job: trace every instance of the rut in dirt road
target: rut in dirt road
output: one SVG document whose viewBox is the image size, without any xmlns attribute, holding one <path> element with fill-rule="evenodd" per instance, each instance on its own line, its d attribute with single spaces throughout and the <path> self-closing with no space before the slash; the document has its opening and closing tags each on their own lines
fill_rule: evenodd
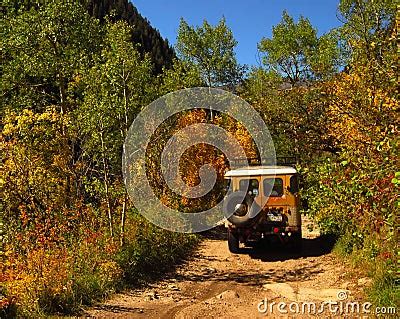
<svg viewBox="0 0 400 319">
<path fill-rule="evenodd" d="M 106 302 L 87 311 L 87 315 L 99 317 L 152 318 L 244 318 L 264 317 L 259 312 L 257 306 L 265 297 L 270 301 L 314 301 L 335 300 L 339 291 L 344 291 L 351 299 L 360 298 L 359 282 L 351 282 L 346 276 L 345 267 L 330 253 L 333 242 L 309 232 L 303 240 L 303 252 L 290 252 L 281 247 L 259 247 L 249 248 L 239 255 L 233 255 L 228 250 L 224 229 L 215 229 L 208 233 L 194 256 L 165 279 L 146 288 L 134 290 L 116 295 Z"/>
</svg>

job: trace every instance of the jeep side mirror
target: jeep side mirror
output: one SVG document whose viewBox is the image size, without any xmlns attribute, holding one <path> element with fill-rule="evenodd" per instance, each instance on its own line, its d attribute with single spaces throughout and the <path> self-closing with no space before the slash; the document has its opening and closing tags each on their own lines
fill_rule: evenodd
<svg viewBox="0 0 400 319">
<path fill-rule="evenodd" d="M 290 179 L 290 187 L 289 185 L 288 189 L 292 194 L 297 194 L 299 191 L 298 179 L 297 175 L 292 175 Z"/>
<path fill-rule="evenodd" d="M 291 186 L 287 186 L 287 190 L 292 194 L 296 195 L 298 193 L 298 189 L 295 188 L 297 187 L 293 187 L 293 189 Z"/>
</svg>

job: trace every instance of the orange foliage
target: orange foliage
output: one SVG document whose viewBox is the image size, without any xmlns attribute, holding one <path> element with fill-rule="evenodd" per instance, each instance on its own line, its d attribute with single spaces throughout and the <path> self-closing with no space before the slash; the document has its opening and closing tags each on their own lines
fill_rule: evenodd
<svg viewBox="0 0 400 319">
<path fill-rule="evenodd" d="M 176 209 L 191 212 L 207 209 L 216 205 L 221 200 L 221 187 L 225 173 L 228 168 L 226 157 L 222 152 L 212 145 L 205 143 L 200 143 L 190 147 L 184 151 L 179 161 L 180 177 L 187 185 L 191 187 L 199 185 L 201 181 L 199 174 L 200 169 L 203 165 L 208 164 L 212 165 L 217 175 L 217 181 L 213 190 L 209 193 L 201 198 L 192 199 L 172 193 L 165 184 L 161 182 L 158 187 L 162 189 L 160 196 L 161 201 L 167 206 Z M 174 135 L 182 143 L 191 138 L 180 131 L 183 129 L 201 123 L 209 125 L 219 126 L 233 137 L 245 151 L 248 157 L 256 157 L 257 153 L 251 136 L 241 123 L 224 114 L 217 114 L 211 122 L 208 112 L 202 109 L 198 109 L 187 112 L 179 117 L 176 122 L 176 126 L 168 132 L 168 136 Z M 200 141 L 204 140 L 211 135 L 206 126 L 201 127 L 197 126 L 193 132 Z M 155 172 L 148 174 L 159 180 L 159 175 Z M 152 168 L 159 172 L 159 168 L 157 165 Z M 152 156 L 150 157 L 157 160 L 160 156 Z"/>
</svg>

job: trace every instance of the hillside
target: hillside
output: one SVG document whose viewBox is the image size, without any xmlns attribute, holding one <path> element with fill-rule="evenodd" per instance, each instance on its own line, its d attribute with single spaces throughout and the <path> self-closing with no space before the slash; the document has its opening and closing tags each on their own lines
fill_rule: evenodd
<svg viewBox="0 0 400 319">
<path fill-rule="evenodd" d="M 139 13 L 132 3 L 127 0 L 79 0 L 86 8 L 89 14 L 103 22 L 106 16 L 113 12 L 113 18 L 114 22 L 121 20 L 126 21 L 130 26 L 134 26 L 132 37 L 132 42 L 140 45 L 139 50 L 141 54 L 149 53 L 154 65 L 154 74 L 161 74 L 163 66 L 169 68 L 175 55 L 175 52 L 166 39 L 163 39 L 158 30 L 151 26 L 150 22 Z M 23 1 L 18 1 L 6 2 L 0 9 L 1 14 L 7 14 L 8 10 L 15 11 L 27 11 L 33 8 L 37 8 L 41 5 L 42 1 L 36 1 L 27 0 Z"/>
<path fill-rule="evenodd" d="M 140 44 L 139 51 L 149 53 L 155 66 L 155 72 L 160 74 L 163 66 L 170 67 L 173 59 L 175 55 L 174 51 L 169 44 L 167 40 L 163 39 L 158 31 L 152 27 L 149 21 L 140 14 L 133 4 L 126 0 L 83 0 L 89 13 L 101 21 L 111 12 L 115 11 L 115 20 L 125 20 L 130 26 L 135 26 L 132 36 L 133 42 Z"/>
</svg>

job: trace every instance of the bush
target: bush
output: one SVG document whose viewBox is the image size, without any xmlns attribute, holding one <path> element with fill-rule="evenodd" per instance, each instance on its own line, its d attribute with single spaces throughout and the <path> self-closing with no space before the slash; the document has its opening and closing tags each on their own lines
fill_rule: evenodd
<svg viewBox="0 0 400 319">
<path fill-rule="evenodd" d="M 78 314 L 83 305 L 90 305 L 129 284 L 136 284 L 149 280 L 171 268 L 180 260 L 189 254 L 197 241 L 196 236 L 173 233 L 157 228 L 136 214 L 127 219 L 127 229 L 124 247 L 110 237 L 105 229 L 94 232 L 82 226 L 80 232 L 75 232 L 75 236 L 67 235 L 68 240 L 62 244 L 58 244 L 50 242 L 29 248 L 24 254 L 23 250 L 17 251 L 15 247 L 24 247 L 24 242 L 7 246 L 5 250 L 6 261 L 3 266 L 3 286 L 0 306 L 2 317 L 26 317 L 51 314 Z"/>
<path fill-rule="evenodd" d="M 139 216 L 135 217 L 136 222 L 131 229 L 127 231 L 127 242 L 117 254 L 116 259 L 121 269 L 124 269 L 124 280 L 128 283 L 139 283 L 159 275 L 172 268 L 180 260 L 190 254 L 193 248 L 198 241 L 197 237 L 192 234 L 184 234 L 169 232 L 151 224 Z"/>
<path fill-rule="evenodd" d="M 115 290 L 122 277 L 122 272 L 116 262 L 111 259 L 112 255 L 106 257 L 104 251 L 110 251 L 108 247 L 98 242 L 89 243 L 86 238 L 81 241 L 76 241 L 74 247 L 64 247 L 60 248 L 55 245 L 49 245 L 45 247 L 32 248 L 26 255 L 16 254 L 9 249 L 4 272 L 5 276 L 5 288 L 8 300 L 12 300 L 18 307 L 18 314 L 22 316 L 28 316 L 36 314 L 61 313 L 76 313 L 82 304 L 88 304 L 103 297 L 110 292 Z"/>
</svg>

